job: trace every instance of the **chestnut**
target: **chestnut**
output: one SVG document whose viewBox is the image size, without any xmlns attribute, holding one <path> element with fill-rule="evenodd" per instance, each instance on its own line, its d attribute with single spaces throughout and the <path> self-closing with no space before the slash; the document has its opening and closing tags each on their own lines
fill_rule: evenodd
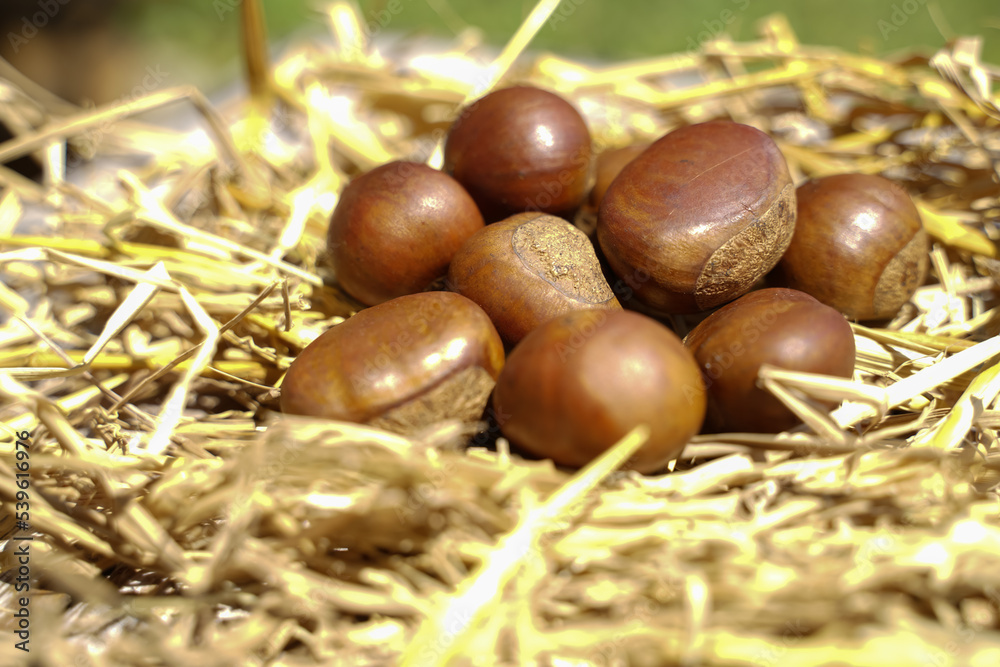
<svg viewBox="0 0 1000 667">
<path fill-rule="evenodd" d="M 607 190 L 598 212 L 597 239 L 611 269 L 633 289 L 638 300 L 655 310 L 674 314 L 704 311 L 727 302 L 747 292 L 755 282 L 773 268 L 790 242 L 795 224 L 795 192 L 784 158 L 771 137 L 753 127 L 729 121 L 716 121 L 680 128 L 663 136 L 623 168 Z"/>
<path fill-rule="evenodd" d="M 503 340 L 510 345 L 517 343 L 530 331 L 549 319 L 576 309 L 622 309 L 603 274 L 592 244 L 583 232 L 561 218 L 541 213 L 522 213 L 485 227 L 471 236 L 453 258 L 448 274 L 448 287 L 473 300 L 490 316 Z"/>
<path fill-rule="evenodd" d="M 493 91 L 464 109 L 449 130 L 444 147 L 444 168 L 469 191 L 488 221 L 496 221 L 517 212 L 532 211 L 568 215 L 582 203 L 590 186 L 591 168 L 591 138 L 586 124 L 579 112 L 568 102 L 556 94 L 531 86 L 517 86 Z"/>
<path fill-rule="evenodd" d="M 804 291 L 853 319 L 864 320 L 891 318 L 925 280 L 929 262 L 929 239 L 921 224 L 919 213 L 906 190 L 882 176 L 862 174 L 841 174 L 810 180 L 797 189 L 798 219 L 795 233 L 779 267 L 787 286 Z"/>
<path fill-rule="evenodd" d="M 705 412 L 705 398 L 702 377 L 694 359 L 675 334 L 659 322 L 633 311 L 577 310 L 548 321 L 527 335 L 511 353 L 494 390 L 493 405 L 502 433 L 515 445 L 530 454 L 552 459 L 558 465 L 582 467 L 608 449 L 638 424 L 647 424 L 651 430 L 650 437 L 628 465 L 643 473 L 658 471 L 679 454 L 687 442 L 700 429 Z"/>
<path fill-rule="evenodd" d="M 783 288 L 767 288 L 749 293 L 709 315 L 688 334 L 685 341 L 703 371 L 708 400 L 706 429 L 712 431 L 779 432 L 796 426 L 801 421 L 778 399 L 756 383 L 760 366 L 766 363 L 785 369 L 851 378 L 855 364 L 855 344 L 852 329 L 842 314 L 801 291 Z"/>
<path fill-rule="evenodd" d="M 399 431 L 412 431 L 446 417 L 473 421 L 480 416 L 505 359 L 502 342 L 488 317 L 476 304 L 460 295 L 448 292 L 426 292 L 397 298 L 359 312 L 320 335 L 295 358 L 284 377 L 280 399 L 281 410 L 286 413 L 373 424 Z"/>
<path fill-rule="evenodd" d="M 459 183 L 446 174 L 419 163 L 396 161 L 378 167 L 358 177 L 344 188 L 327 230 L 328 253 L 334 265 L 338 281 L 345 291 L 365 305 L 374 305 L 402 295 L 419 292 L 446 273 L 451 258 L 465 240 L 485 224 L 473 200 Z"/>
<path fill-rule="evenodd" d="M 595 161 L 596 167 L 595 181 L 590 193 L 589 202 L 594 209 L 598 208 L 609 186 L 627 164 L 628 164 L 649 147 L 650 142 L 641 142 L 614 149 L 604 151 L 598 155 Z"/>
</svg>

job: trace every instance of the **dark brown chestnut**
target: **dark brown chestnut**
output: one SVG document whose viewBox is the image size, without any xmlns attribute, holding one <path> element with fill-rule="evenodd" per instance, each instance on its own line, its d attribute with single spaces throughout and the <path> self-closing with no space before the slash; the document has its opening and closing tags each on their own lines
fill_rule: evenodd
<svg viewBox="0 0 1000 667">
<path fill-rule="evenodd" d="M 426 292 L 397 298 L 359 312 L 321 335 L 304 349 L 291 364 L 282 384 L 280 401 L 282 412 L 377 425 L 397 431 L 411 431 L 446 417 L 471 420 L 479 418 L 505 359 L 502 342 L 486 314 L 472 301 L 450 292 Z"/>
<path fill-rule="evenodd" d="M 527 335 L 510 355 L 494 392 L 493 405 L 502 433 L 524 451 L 572 468 L 583 466 L 612 446 L 635 426 L 646 423 L 651 429 L 650 438 L 631 460 L 629 466 L 643 473 L 658 471 L 679 454 L 687 442 L 700 429 L 705 412 L 705 397 L 701 374 L 691 354 L 672 331 L 649 317 L 630 311 L 578 310 L 550 320 Z"/>
<path fill-rule="evenodd" d="M 687 313 L 710 309 L 740 296 L 776 265 L 791 239 L 795 224 L 795 191 L 783 156 L 770 136 L 750 126 L 728 121 L 716 121 L 680 128 L 659 139 L 626 166 L 608 188 L 598 213 L 597 238 L 612 270 L 633 289 L 638 300 L 657 311 Z"/>
<path fill-rule="evenodd" d="M 421 291 L 435 280 L 445 275 L 451 258 L 465 240 L 485 224 L 473 200 L 460 184 L 448 175 L 420 163 L 396 161 L 378 167 L 353 180 L 343 191 L 328 228 L 328 252 L 334 265 L 338 281 L 345 291 L 366 305 L 374 305 L 396 297 Z"/>
<path fill-rule="evenodd" d="M 518 212 L 535 211 L 567 215 L 580 205 L 588 192 L 591 175 L 591 138 L 585 122 L 579 112 L 568 102 L 554 93 L 528 86 L 515 86 L 490 93 L 467 107 L 450 128 L 444 148 L 444 170 L 451 174 L 469 191 L 488 221 L 498 220 Z"/>
<path fill-rule="evenodd" d="M 929 263 L 929 239 L 921 224 L 919 213 L 906 191 L 894 182 L 880 176 L 863 174 L 840 174 L 812 180 L 798 187 L 798 220 L 795 233 L 779 267 L 788 286 L 808 293 L 852 319 L 863 320 L 891 318 L 925 280 Z"/>
<path fill-rule="evenodd" d="M 592 207 L 598 208 L 609 186 L 622 170 L 627 165 L 650 146 L 650 142 L 641 142 L 614 149 L 608 150 L 601 153 L 595 158 L 596 170 L 595 182 L 590 194 L 589 202 Z"/>
<path fill-rule="evenodd" d="M 555 316 L 579 309 L 622 309 L 604 277 L 592 244 L 583 232 L 561 218 L 541 213 L 522 213 L 485 227 L 473 235 L 455 255 L 448 272 L 448 287 L 479 304 L 490 317 L 504 341 L 510 345 L 517 343 L 530 331 Z"/>
<path fill-rule="evenodd" d="M 855 345 L 852 329 L 842 314 L 800 291 L 782 288 L 767 288 L 747 294 L 714 312 L 691 331 L 685 340 L 702 370 L 708 395 L 707 431 L 778 432 L 794 427 L 801 421 L 773 395 L 757 384 L 758 369 L 764 363 L 788 370 L 816 373 L 850 378 L 855 365 Z"/>
</svg>

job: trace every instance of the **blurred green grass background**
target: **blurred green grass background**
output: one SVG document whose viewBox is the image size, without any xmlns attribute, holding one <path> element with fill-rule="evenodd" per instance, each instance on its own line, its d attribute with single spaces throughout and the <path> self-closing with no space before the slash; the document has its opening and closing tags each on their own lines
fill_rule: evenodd
<svg viewBox="0 0 1000 667">
<path fill-rule="evenodd" d="M 837 46 L 853 52 L 882 56 L 908 51 L 931 53 L 958 35 L 980 35 L 984 38 L 983 60 L 1000 65 L 1000 0 L 889 0 L 817 0 L 798 2 L 791 0 L 626 0 L 563 0 L 555 17 L 540 32 L 531 47 L 575 57 L 613 61 L 686 51 L 722 27 L 737 40 L 755 39 L 759 19 L 774 12 L 784 12 L 803 44 Z M 168 45 L 171 51 L 182 45 L 187 56 L 198 61 L 204 75 L 200 84 L 216 84 L 226 77 L 212 76 L 213 71 L 233 72 L 238 45 L 236 0 L 179 0 L 144 3 L 136 16 L 140 40 Z M 471 26 L 480 28 L 488 41 L 501 46 L 535 5 L 530 0 L 370 0 L 360 3 L 361 10 L 373 27 L 381 20 L 386 31 L 433 34 L 448 38 Z M 271 41 L 278 42 L 299 29 L 323 30 L 322 19 L 308 0 L 263 0 Z"/>
<path fill-rule="evenodd" d="M 742 41 L 758 38 L 759 19 L 775 12 L 784 13 L 803 44 L 836 46 L 853 53 L 882 56 L 914 51 L 929 55 L 959 35 L 978 35 L 984 39 L 983 59 L 1000 66 L 1000 0 L 563 0 L 529 47 L 587 61 L 613 62 L 689 51 L 723 31 Z M 0 0 L 0 53 L 31 78 L 60 95 L 80 103 L 104 103 L 158 87 L 193 84 L 210 93 L 223 88 L 230 90 L 241 82 L 239 52 L 239 0 Z M 368 32 L 433 35 L 449 41 L 469 30 L 478 30 L 487 43 L 504 45 L 535 5 L 535 0 L 358 0 Z M 261 0 L 274 49 L 304 36 L 325 34 L 329 29 L 319 8 L 325 0 Z"/>
</svg>

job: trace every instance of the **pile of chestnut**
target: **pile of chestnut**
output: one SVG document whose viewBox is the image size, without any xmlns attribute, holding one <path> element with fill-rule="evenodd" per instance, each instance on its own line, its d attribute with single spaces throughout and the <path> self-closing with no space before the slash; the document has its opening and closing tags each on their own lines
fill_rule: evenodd
<svg viewBox="0 0 1000 667">
<path fill-rule="evenodd" d="M 798 418 L 756 382 L 763 364 L 850 378 L 855 364 L 854 338 L 848 320 L 890 319 L 926 278 L 929 243 L 912 200 L 900 186 L 878 175 L 846 174 L 815 179 L 795 188 L 782 152 L 767 134 L 747 125 L 722 120 L 681 127 L 655 141 L 593 156 L 587 124 L 572 105 L 552 92 L 521 85 L 496 91 L 465 108 L 446 136 L 443 171 L 413 162 L 390 162 L 356 178 L 344 189 L 328 230 L 328 253 L 341 288 L 368 307 L 326 332 L 300 353 L 283 379 L 281 403 L 284 412 L 368 423 L 412 420 L 442 401 L 465 417 L 479 418 L 489 399 L 500 431 L 521 451 L 568 466 L 584 466 L 640 423 L 650 426 L 651 437 L 629 464 L 641 473 L 662 470 L 699 430 L 777 432 L 796 426 Z M 663 322 L 670 316 L 714 310 L 682 340 Z M 568 221 L 587 202 L 598 212 L 595 240 Z M 442 281 L 447 291 L 425 291 Z"/>
</svg>

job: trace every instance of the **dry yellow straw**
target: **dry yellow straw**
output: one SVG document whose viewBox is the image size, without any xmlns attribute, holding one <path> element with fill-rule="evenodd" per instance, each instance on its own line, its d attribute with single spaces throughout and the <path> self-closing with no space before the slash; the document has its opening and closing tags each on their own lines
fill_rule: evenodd
<svg viewBox="0 0 1000 667">
<path fill-rule="evenodd" d="M 433 665 L 444 667 L 460 656 L 464 655 L 476 632 L 496 606 L 503 590 L 527 560 L 538 556 L 538 539 L 545 533 L 564 528 L 566 522 L 582 508 L 571 511 L 574 505 L 606 477 L 629 459 L 649 438 L 649 428 L 643 425 L 635 428 L 607 452 L 584 468 L 542 506 L 528 512 L 517 527 L 502 539 L 490 554 L 487 562 L 477 574 L 463 582 L 455 593 L 447 597 L 437 612 L 425 620 L 405 654 L 402 663 L 403 667 L 427 667 Z"/>
<path fill-rule="evenodd" d="M 918 396 L 971 369 L 1000 355 L 1000 337 L 995 337 L 960 352 L 891 385 L 886 388 L 886 410 L 896 407 Z M 878 410 L 869 403 L 847 402 L 830 415 L 841 428 L 855 425 L 878 414 Z"/>
<path fill-rule="evenodd" d="M 509 41 L 500 54 L 489 67 L 487 77 L 470 89 L 461 105 L 464 106 L 490 92 L 505 75 L 513 63 L 542 28 L 559 5 L 562 0 L 540 0 Z M 440 169 L 443 163 L 443 139 L 437 145 L 435 150 L 428 159 L 428 165 Z"/>
</svg>

